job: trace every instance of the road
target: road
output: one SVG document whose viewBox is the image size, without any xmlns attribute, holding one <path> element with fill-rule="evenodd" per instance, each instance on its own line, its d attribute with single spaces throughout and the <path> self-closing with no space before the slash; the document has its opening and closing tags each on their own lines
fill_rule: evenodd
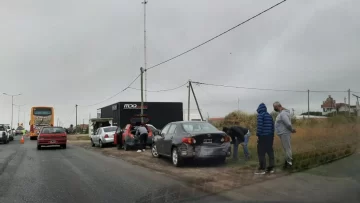
<svg viewBox="0 0 360 203">
<path fill-rule="evenodd" d="M 7 145 L 0 145 L 0 203 L 44 202 L 48 203 L 67 202 L 88 202 L 137 202 L 176 202 L 181 199 L 187 198 L 186 202 L 204 202 L 208 203 L 217 202 L 253 202 L 257 201 L 266 202 L 326 202 L 360 202 L 360 178 L 359 174 L 360 164 L 360 154 L 356 154 L 348 158 L 304 172 L 224 192 L 218 195 L 208 195 L 188 187 L 182 183 L 162 174 L 137 166 L 132 165 L 124 161 L 71 145 L 66 149 L 49 149 L 37 151 L 36 146 L 36 141 L 25 140 L 25 144 L 19 144 L 19 138 Z"/>
<path fill-rule="evenodd" d="M 70 146 L 66 149 L 46 149 L 38 151 L 36 148 L 36 141 L 31 141 L 25 138 L 25 144 L 19 144 L 19 137 L 15 137 L 16 140 L 6 145 L 0 145 L 0 203 L 7 203 L 18 202 L 16 203 L 28 202 L 41 203 L 39 202 L 53 203 L 62 202 L 73 203 L 85 202 L 89 203 L 93 202 L 164 202 L 164 196 L 172 200 L 177 199 L 163 193 L 172 193 L 169 191 L 181 191 L 187 195 L 180 195 L 177 193 L 178 198 L 189 198 L 189 194 L 196 197 L 206 195 L 185 186 L 183 184 L 168 177 L 138 166 L 134 166 L 121 160 L 106 156 L 74 146 Z M 193 202 L 227 202 L 226 198 L 214 196 L 209 196 Z M 153 196 L 160 196 L 159 201 Z"/>
</svg>

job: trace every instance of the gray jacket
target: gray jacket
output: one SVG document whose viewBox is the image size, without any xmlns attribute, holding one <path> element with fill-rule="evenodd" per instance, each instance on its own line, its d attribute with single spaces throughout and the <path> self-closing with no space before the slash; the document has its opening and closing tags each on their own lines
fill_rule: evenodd
<svg viewBox="0 0 360 203">
<path fill-rule="evenodd" d="M 292 127 L 290 111 L 286 109 L 283 109 L 278 115 L 276 118 L 275 123 L 275 128 L 276 134 L 281 135 L 287 134 L 291 134 L 293 129 Z"/>
<path fill-rule="evenodd" d="M 137 128 L 136 135 L 140 135 L 148 133 L 147 128 L 143 126 L 140 126 Z"/>
</svg>

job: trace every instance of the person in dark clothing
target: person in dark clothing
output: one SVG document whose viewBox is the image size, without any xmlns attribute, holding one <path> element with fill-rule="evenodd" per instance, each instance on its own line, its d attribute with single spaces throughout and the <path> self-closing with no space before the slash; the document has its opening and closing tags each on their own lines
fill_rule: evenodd
<svg viewBox="0 0 360 203">
<path fill-rule="evenodd" d="M 137 129 L 135 134 L 138 138 L 139 136 L 140 145 L 140 149 L 136 152 L 144 152 L 146 148 L 147 139 L 148 135 L 148 131 L 145 125 L 146 124 L 141 124 Z"/>
<path fill-rule="evenodd" d="M 274 169 L 274 153 L 273 149 L 274 131 L 274 122 L 272 116 L 267 112 L 267 108 L 265 104 L 261 103 L 258 108 L 257 111 L 258 112 L 257 119 L 257 135 L 258 139 L 257 143 L 257 147 L 259 162 L 259 166 L 258 170 L 254 173 L 259 175 L 267 173 L 272 173 L 274 172 L 273 167 Z M 269 165 L 266 169 L 266 159 L 265 155 L 267 154 L 269 158 Z"/>
<path fill-rule="evenodd" d="M 243 127 L 237 126 L 233 126 L 229 128 L 225 127 L 222 130 L 230 136 L 232 140 L 232 144 L 234 144 L 234 156 L 233 154 L 234 159 L 237 159 L 238 156 L 237 151 L 238 151 L 237 148 L 240 143 L 242 144 L 244 152 L 245 159 L 248 160 L 250 156 L 248 149 L 248 143 L 250 134 L 251 136 L 249 129 Z"/>
</svg>

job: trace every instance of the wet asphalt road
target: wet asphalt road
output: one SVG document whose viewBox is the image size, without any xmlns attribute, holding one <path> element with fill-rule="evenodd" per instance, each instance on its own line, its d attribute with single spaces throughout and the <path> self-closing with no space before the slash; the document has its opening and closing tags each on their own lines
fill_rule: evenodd
<svg viewBox="0 0 360 203">
<path fill-rule="evenodd" d="M 0 144 L 0 203 L 10 203 L 14 202 L 19 203 L 27 202 L 42 203 L 40 202 L 53 203 L 64 202 L 71 203 L 88 202 L 86 203 L 98 202 L 124 202 L 128 203 L 133 202 L 177 202 L 178 199 L 197 197 L 205 195 L 199 199 L 189 199 L 189 202 L 230 202 L 222 197 L 212 196 L 208 196 L 185 186 L 181 183 L 169 177 L 159 174 L 155 171 L 132 165 L 121 160 L 109 157 L 71 145 L 66 149 L 45 149 L 40 151 L 36 149 L 36 141 L 31 141 L 25 138 L 25 144 L 19 144 L 19 136 L 13 141 L 6 145 Z"/>
</svg>

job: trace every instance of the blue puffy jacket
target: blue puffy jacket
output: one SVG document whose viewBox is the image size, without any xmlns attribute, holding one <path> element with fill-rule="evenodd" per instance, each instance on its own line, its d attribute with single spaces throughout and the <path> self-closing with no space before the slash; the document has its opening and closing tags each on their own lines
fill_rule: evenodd
<svg viewBox="0 0 360 203">
<path fill-rule="evenodd" d="M 261 103 L 258 108 L 257 111 L 258 112 L 257 119 L 257 136 L 274 136 L 274 124 L 272 116 L 267 112 L 267 108 L 265 104 L 263 103 Z"/>
</svg>

